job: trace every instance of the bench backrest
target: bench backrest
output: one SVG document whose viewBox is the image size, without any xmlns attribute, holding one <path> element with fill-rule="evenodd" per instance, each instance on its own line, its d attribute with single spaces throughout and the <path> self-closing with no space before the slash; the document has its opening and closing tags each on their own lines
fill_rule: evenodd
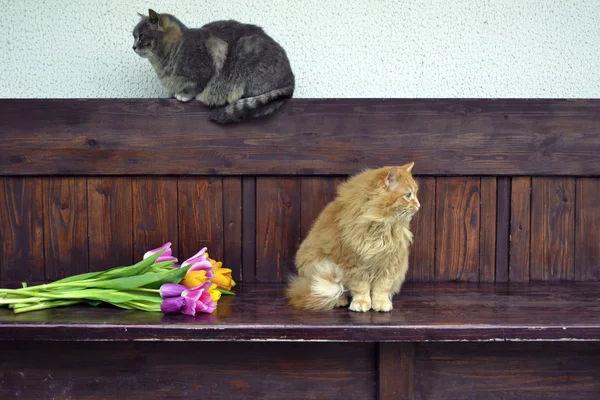
<svg viewBox="0 0 600 400">
<path fill-rule="evenodd" d="M 237 280 L 282 282 L 293 269 L 294 252 L 323 206 L 334 197 L 336 184 L 361 169 L 416 161 L 414 172 L 419 178 L 421 209 L 413 225 L 415 240 L 411 263 L 411 281 L 460 281 L 599 280 L 600 272 L 600 100 L 365 100 L 293 100 L 274 118 L 223 127 L 208 122 L 206 109 L 198 104 L 182 104 L 172 100 L 0 100 L 0 282 L 46 281 L 75 273 L 131 263 L 147 250 L 171 240 L 181 260 L 202 246 L 232 269 Z"/>
</svg>

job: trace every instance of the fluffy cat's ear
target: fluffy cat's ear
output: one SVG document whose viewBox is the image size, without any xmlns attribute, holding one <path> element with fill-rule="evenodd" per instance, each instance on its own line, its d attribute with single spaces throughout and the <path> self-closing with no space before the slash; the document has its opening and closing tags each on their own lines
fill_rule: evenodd
<svg viewBox="0 0 600 400">
<path fill-rule="evenodd" d="M 137 13 L 140 18 L 143 19 L 147 17 L 142 14 L 138 12 L 139 13 Z"/>
<path fill-rule="evenodd" d="M 388 172 L 384 181 L 384 182 L 386 186 L 389 190 L 394 190 L 396 186 L 397 182 L 398 167 L 392 167 Z"/>
<path fill-rule="evenodd" d="M 403 166 L 403 170 L 404 168 L 407 172 L 411 172 L 414 166 L 414 162 L 411 162 Z"/>
<path fill-rule="evenodd" d="M 148 12 L 149 19 L 150 23 L 157 25 L 159 24 L 160 18 L 158 13 L 151 9 L 149 9 Z"/>
</svg>

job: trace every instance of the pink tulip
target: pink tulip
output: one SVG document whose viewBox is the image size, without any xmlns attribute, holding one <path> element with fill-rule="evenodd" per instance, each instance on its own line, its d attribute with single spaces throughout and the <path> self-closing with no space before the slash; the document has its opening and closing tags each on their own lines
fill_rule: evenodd
<svg viewBox="0 0 600 400">
<path fill-rule="evenodd" d="M 171 261 L 178 262 L 177 258 L 173 257 L 171 247 L 172 243 L 171 242 L 167 242 L 162 246 L 158 248 L 151 250 L 148 251 L 144 254 L 143 259 L 150 257 L 158 252 L 159 252 L 164 249 L 165 251 L 157 258 L 156 263 L 166 261 Z"/>
<path fill-rule="evenodd" d="M 185 304 L 181 312 L 184 314 L 194 316 L 197 312 L 212 313 L 216 308 L 216 304 L 212 299 L 208 291 L 212 285 L 212 282 L 208 281 L 197 287 L 182 291 L 181 297 L 185 299 Z"/>
<path fill-rule="evenodd" d="M 188 265 L 207 260 L 207 258 L 204 254 L 208 248 L 204 247 L 196 254 L 190 258 L 183 262 L 182 267 L 184 267 Z"/>
</svg>

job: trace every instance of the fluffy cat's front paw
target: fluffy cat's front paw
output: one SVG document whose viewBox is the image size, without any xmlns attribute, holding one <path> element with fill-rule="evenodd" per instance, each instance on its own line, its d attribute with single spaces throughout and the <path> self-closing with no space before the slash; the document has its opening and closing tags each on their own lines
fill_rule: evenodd
<svg viewBox="0 0 600 400">
<path fill-rule="evenodd" d="M 392 301 L 386 298 L 382 299 L 373 299 L 373 301 L 372 306 L 373 310 L 381 312 L 388 312 L 392 310 L 393 306 Z"/>
<path fill-rule="evenodd" d="M 191 100 L 194 96 L 184 93 L 178 93 L 174 95 L 176 99 L 182 102 L 187 102 Z"/>
<path fill-rule="evenodd" d="M 371 309 L 371 305 L 369 301 L 361 300 L 356 300 L 356 299 L 351 302 L 349 309 L 353 311 L 360 312 L 367 312 Z"/>
<path fill-rule="evenodd" d="M 338 300 L 336 304 L 336 307 L 344 307 L 348 305 L 349 304 L 349 300 L 348 295 L 344 294 Z"/>
</svg>

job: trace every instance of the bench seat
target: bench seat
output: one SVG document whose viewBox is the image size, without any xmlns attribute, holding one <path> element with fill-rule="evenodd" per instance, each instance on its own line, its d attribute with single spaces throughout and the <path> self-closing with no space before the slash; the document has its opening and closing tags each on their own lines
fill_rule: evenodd
<svg viewBox="0 0 600 400">
<path fill-rule="evenodd" d="M 289 309 L 284 298 L 284 286 L 276 284 L 241 283 L 237 288 L 237 297 L 224 296 L 215 314 L 194 316 L 168 316 L 163 314 L 121 310 L 109 307 L 93 308 L 87 306 L 62 308 L 26 313 L 15 316 L 10 310 L 0 309 L 0 340 L 82 341 L 132 340 L 205 341 L 355 341 L 370 342 L 405 341 L 410 342 L 441 341 L 600 341 L 600 283 L 563 282 L 559 284 L 545 283 L 511 284 L 439 283 L 407 284 L 395 299 L 393 313 L 356 313 L 343 309 L 322 313 L 302 312 Z"/>
</svg>

